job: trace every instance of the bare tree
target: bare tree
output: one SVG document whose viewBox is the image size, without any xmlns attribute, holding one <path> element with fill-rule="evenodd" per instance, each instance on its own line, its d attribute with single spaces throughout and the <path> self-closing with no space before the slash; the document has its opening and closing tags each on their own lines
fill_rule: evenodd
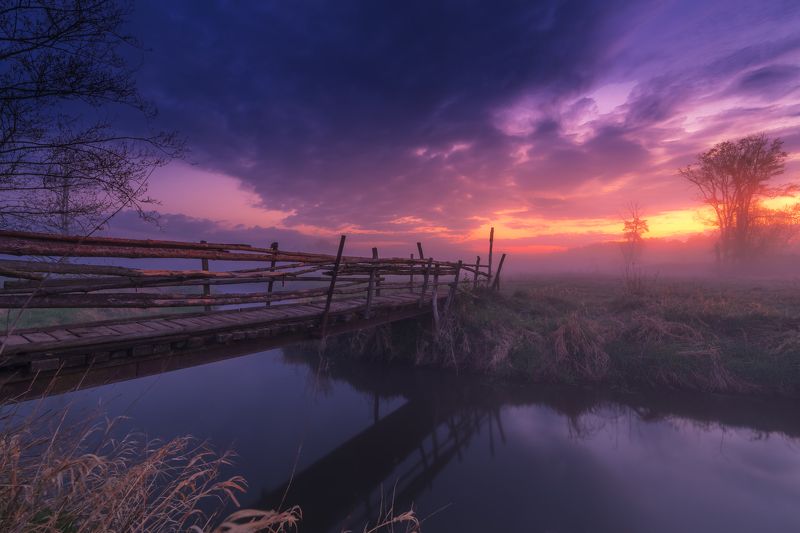
<svg viewBox="0 0 800 533">
<path fill-rule="evenodd" d="M 638 265 L 643 250 L 644 240 L 644 234 L 649 232 L 649 228 L 647 220 L 642 217 L 639 205 L 635 203 L 631 203 L 628 207 L 628 215 L 622 218 L 623 224 L 623 233 L 624 241 L 620 244 L 624 262 L 624 279 L 626 287 L 630 292 L 642 292 L 644 281 L 644 277 L 642 272 Z"/>
<path fill-rule="evenodd" d="M 133 70 L 123 56 L 141 49 L 136 41 L 121 30 L 130 10 L 129 3 L 113 0 L 20 0 L 0 3 L 0 204 L 0 227 L 55 230 L 64 233 L 91 230 L 111 213 L 125 207 L 137 210 L 142 217 L 151 218 L 146 206 L 154 201 L 147 195 L 147 181 L 153 170 L 181 154 L 182 142 L 172 132 L 151 132 L 148 125 L 156 110 L 139 95 L 133 80 Z M 139 121 L 133 132 L 111 127 L 113 113 L 126 113 L 129 124 L 132 116 Z"/>
<path fill-rule="evenodd" d="M 783 173 L 787 153 L 782 149 L 783 141 L 778 138 L 770 140 L 765 134 L 746 136 L 736 141 L 726 141 L 718 144 L 698 156 L 698 163 L 679 170 L 680 174 L 699 189 L 701 200 L 713 209 L 714 217 L 712 223 L 719 229 L 719 241 L 717 247 L 718 259 L 725 263 L 740 262 L 751 258 L 768 244 L 775 245 L 783 242 L 788 230 L 796 226 L 797 210 L 793 208 L 785 211 L 770 210 L 764 206 L 763 200 L 792 194 L 800 190 L 797 184 L 793 183 L 776 186 L 771 184 L 771 179 Z M 772 234 L 772 238 L 766 239 L 767 234 Z"/>
</svg>

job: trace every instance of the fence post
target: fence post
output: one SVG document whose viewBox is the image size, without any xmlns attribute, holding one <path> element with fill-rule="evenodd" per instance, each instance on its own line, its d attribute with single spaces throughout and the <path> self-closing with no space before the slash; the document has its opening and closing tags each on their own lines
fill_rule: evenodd
<svg viewBox="0 0 800 533">
<path fill-rule="evenodd" d="M 487 286 L 491 285 L 492 275 L 493 246 L 494 232 L 494 226 L 490 230 L 489 244 L 488 267 Z"/>
<path fill-rule="evenodd" d="M 432 258 L 429 258 L 424 272 L 423 279 L 423 283 L 419 303 L 419 307 L 422 308 L 429 281 L 429 277 L 432 264 Z"/>
<path fill-rule="evenodd" d="M 426 258 L 424 256 L 421 242 L 417 242 L 417 247 L 419 254 L 419 259 L 425 260 L 424 259 Z"/>
<path fill-rule="evenodd" d="M 336 281 L 344 247 L 346 236 L 342 234 L 340 241 L 336 258 L 332 272 L 330 286 L 327 294 L 326 303 L 321 322 L 321 335 L 324 339 L 326 332 L 328 318 Z"/>
<path fill-rule="evenodd" d="M 381 286 L 380 274 L 376 266 L 375 273 L 375 296 L 381 296 L 380 284 Z M 373 247 L 372 252 L 373 260 L 377 262 L 379 259 L 378 251 L 377 247 Z"/>
<path fill-rule="evenodd" d="M 211 292 L 210 284 L 207 283 L 203 285 L 203 294 L 204 298 L 210 296 Z M 201 267 L 203 271 L 209 271 L 209 262 L 207 258 L 201 258 Z M 204 312 L 211 312 L 211 306 L 209 305 L 204 305 Z M 205 244 L 208 242 L 202 239 L 200 244 Z"/>
<path fill-rule="evenodd" d="M 366 319 L 370 318 L 370 315 L 373 298 L 373 292 L 375 291 L 376 269 L 371 267 L 370 269 L 369 280 L 368 284 L 366 305 L 365 314 Z M 373 255 L 374 256 L 377 250 L 373 249 L 374 252 Z"/>
<path fill-rule="evenodd" d="M 412 252 L 410 255 L 410 259 L 412 260 L 410 264 L 410 283 L 409 292 L 413 293 L 414 277 L 414 262 L 413 264 L 414 255 Z"/>
<path fill-rule="evenodd" d="M 271 261 L 270 268 L 270 272 L 274 272 L 276 265 L 276 260 L 278 249 L 278 242 L 273 242 L 270 247 L 273 251 L 273 257 Z M 270 307 L 273 290 L 274 279 L 271 277 L 268 282 L 268 299 L 266 303 L 266 307 Z"/>
<path fill-rule="evenodd" d="M 444 314 L 445 317 L 449 316 L 449 311 L 453 300 L 454 300 L 457 290 L 460 276 L 460 272 L 463 264 L 462 260 L 459 260 L 457 264 L 453 282 L 450 288 L 447 299 L 445 303 Z"/>
<path fill-rule="evenodd" d="M 438 285 L 440 266 L 437 262 L 434 269 L 432 292 L 432 310 L 434 326 L 434 331 L 438 332 L 440 320 L 439 321 L 438 302 Z"/>
<path fill-rule="evenodd" d="M 492 288 L 495 290 L 499 291 L 500 285 L 500 275 L 506 255 L 504 252 L 501 257 L 497 272 L 495 276 L 494 282 Z"/>
<path fill-rule="evenodd" d="M 473 282 L 473 290 L 477 289 L 478 284 L 478 280 L 480 265 L 480 256 L 477 256 L 476 261 L 474 277 Z"/>
</svg>

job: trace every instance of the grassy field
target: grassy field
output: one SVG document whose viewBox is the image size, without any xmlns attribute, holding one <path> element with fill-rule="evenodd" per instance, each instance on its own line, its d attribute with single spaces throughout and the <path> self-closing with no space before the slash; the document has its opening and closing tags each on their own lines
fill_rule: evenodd
<svg viewBox="0 0 800 533">
<path fill-rule="evenodd" d="M 506 283 L 501 293 L 482 292 L 475 297 L 461 296 L 452 318 L 434 335 L 411 335 L 408 324 L 347 339 L 349 350 L 385 359 L 412 360 L 416 363 L 539 382 L 600 384 L 622 389 L 663 386 L 707 391 L 800 396 L 800 282 L 734 282 L 703 280 L 649 280 L 632 291 L 617 277 L 544 277 Z M 343 340 L 330 347 L 341 349 Z"/>
</svg>

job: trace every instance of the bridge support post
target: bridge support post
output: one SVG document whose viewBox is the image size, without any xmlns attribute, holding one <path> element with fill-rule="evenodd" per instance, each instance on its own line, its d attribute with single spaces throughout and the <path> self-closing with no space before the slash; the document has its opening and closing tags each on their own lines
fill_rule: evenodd
<svg viewBox="0 0 800 533">
<path fill-rule="evenodd" d="M 451 284 L 449 293 L 445 303 L 444 314 L 445 318 L 449 316 L 450 309 L 452 302 L 455 298 L 458 287 L 459 280 L 460 276 L 460 272 L 463 264 L 462 260 L 459 260 L 455 271 L 454 280 Z"/>
<path fill-rule="evenodd" d="M 270 247 L 274 254 L 270 264 L 270 272 L 274 272 L 277 263 L 276 259 L 278 250 L 278 242 L 273 242 Z M 269 298 L 266 303 L 266 307 L 270 307 L 271 303 L 271 298 L 273 291 L 274 278 L 270 278 L 268 282 L 267 293 Z"/>
<path fill-rule="evenodd" d="M 494 290 L 499 291 L 500 285 L 500 275 L 506 255 L 507 254 L 502 254 L 498 268 L 492 287 Z"/>
<path fill-rule="evenodd" d="M 371 309 L 373 298 L 373 293 L 375 292 L 376 278 L 376 270 L 373 266 L 370 270 L 368 286 L 367 291 L 366 308 L 364 314 L 366 319 L 369 319 L 371 315 Z"/>
<path fill-rule="evenodd" d="M 326 331 L 328 319 L 336 281 L 342 257 L 346 236 L 342 234 L 340 241 L 337 254 L 331 275 L 331 281 L 327 295 L 325 308 L 322 316 L 320 329 L 321 335 L 324 339 Z"/>
<path fill-rule="evenodd" d="M 211 292 L 210 284 L 207 283 L 203 285 L 203 294 L 204 298 L 210 296 Z M 203 271 L 209 271 L 209 262 L 207 258 L 201 258 L 201 267 Z M 204 305 L 204 312 L 211 312 L 211 306 L 209 305 Z M 200 244 L 205 244 L 208 242 L 202 239 Z"/>
<path fill-rule="evenodd" d="M 381 286 L 380 274 L 379 270 L 376 267 L 375 272 L 375 296 L 381 296 L 380 284 Z M 372 256 L 374 261 L 378 262 L 379 260 L 378 250 L 377 247 L 372 247 Z"/>
<path fill-rule="evenodd" d="M 438 309 L 438 286 L 440 266 L 437 262 L 434 269 L 433 281 L 432 290 L 432 312 L 433 318 L 434 332 L 438 333 L 440 324 L 440 319 Z"/>
<path fill-rule="evenodd" d="M 414 265 L 413 263 L 414 255 L 415 254 L 411 253 L 410 258 L 412 261 L 409 266 L 410 266 L 410 281 L 409 292 L 413 293 L 414 287 L 413 288 L 414 280 Z"/>
<path fill-rule="evenodd" d="M 488 269 L 487 286 L 490 286 L 492 278 L 493 249 L 494 231 L 494 227 L 490 228 L 489 246 L 488 265 Z"/>
<path fill-rule="evenodd" d="M 432 258 L 429 258 L 424 272 L 423 279 L 423 283 L 421 291 L 419 303 L 419 307 L 422 308 L 429 281 L 429 277 L 432 264 Z"/>
</svg>

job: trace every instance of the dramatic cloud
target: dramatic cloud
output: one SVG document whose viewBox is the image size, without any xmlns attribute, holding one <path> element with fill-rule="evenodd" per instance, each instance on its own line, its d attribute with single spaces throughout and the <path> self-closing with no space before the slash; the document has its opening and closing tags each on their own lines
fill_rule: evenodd
<svg viewBox="0 0 800 533">
<path fill-rule="evenodd" d="M 149 47 L 140 75 L 140 87 L 159 105 L 161 123 L 181 130 L 188 138 L 195 167 L 170 166 L 154 178 L 154 189 L 173 212 L 217 221 L 220 227 L 277 227 L 327 239 L 341 230 L 368 236 L 377 242 L 396 243 L 421 235 L 438 236 L 443 243 L 474 242 L 493 223 L 520 249 L 534 251 L 609 238 L 626 203 L 637 200 L 651 219 L 665 222 L 655 233 L 677 235 L 702 229 L 692 191 L 676 177 L 676 169 L 715 141 L 761 131 L 785 137 L 789 151 L 799 151 L 800 113 L 800 8 L 796 3 L 731 1 L 577 2 L 344 2 L 150 2 L 139 5 L 131 30 Z M 213 209 L 202 212 L 203 190 L 215 197 Z M 190 197 L 180 193 L 193 183 L 196 188 Z M 797 173 L 796 159 L 788 170 Z"/>
</svg>

